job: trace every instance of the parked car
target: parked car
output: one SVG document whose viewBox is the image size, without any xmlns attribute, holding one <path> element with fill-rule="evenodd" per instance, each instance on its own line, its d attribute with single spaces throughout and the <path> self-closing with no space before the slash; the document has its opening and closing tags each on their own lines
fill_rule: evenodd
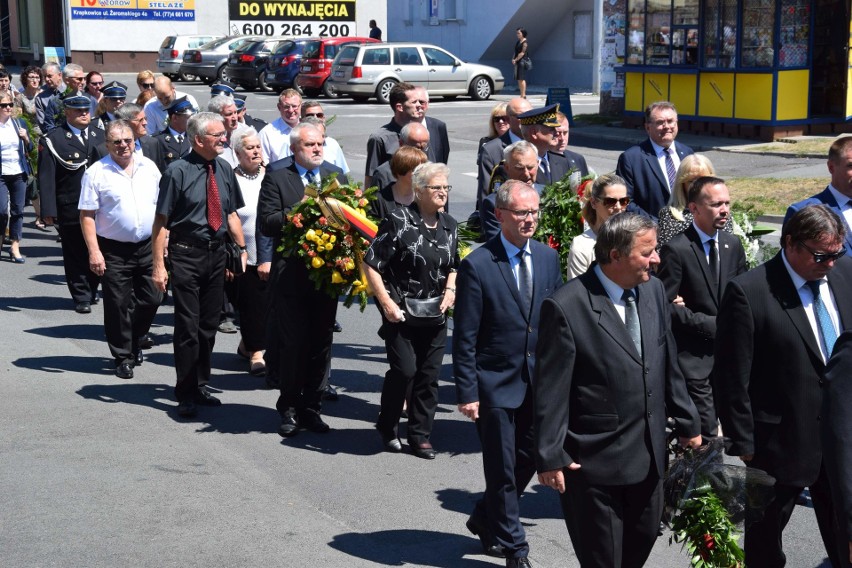
<svg viewBox="0 0 852 568">
<path fill-rule="evenodd" d="M 295 79 L 298 74 L 303 51 L 310 40 L 306 38 L 299 38 L 280 43 L 270 58 L 269 65 L 269 73 L 267 83 L 272 89 L 280 91 L 294 86 Z"/>
<path fill-rule="evenodd" d="M 188 75 L 181 73 L 180 69 L 183 59 L 184 50 L 191 48 L 195 48 L 214 40 L 223 37 L 221 34 L 209 34 L 207 35 L 171 35 L 166 37 L 161 44 L 158 51 L 157 70 L 161 73 L 173 80 L 188 80 Z"/>
<path fill-rule="evenodd" d="M 275 51 L 279 45 L 285 42 L 292 42 L 292 40 L 279 37 L 266 37 L 244 43 L 230 54 L 225 70 L 230 82 L 241 87 L 246 90 L 270 90 L 267 83 L 269 58 Z"/>
<path fill-rule="evenodd" d="M 464 62 L 449 52 L 435 45 L 416 43 L 391 43 L 373 44 L 368 43 L 357 45 L 348 45 L 340 49 L 332 65 L 331 88 L 339 95 L 347 95 L 359 102 L 375 96 L 381 103 L 387 103 L 390 92 L 394 85 L 404 81 L 427 87 L 430 95 L 439 95 L 451 98 L 461 95 L 469 95 L 475 100 L 485 100 L 504 88 L 504 79 L 500 70 L 494 67 Z"/>
<path fill-rule="evenodd" d="M 230 52 L 236 49 L 248 41 L 261 39 L 257 36 L 228 36 L 211 41 L 194 49 L 187 49 L 183 55 L 183 60 L 180 66 L 180 73 L 186 75 L 194 75 L 203 81 L 209 84 L 217 80 L 228 81 L 225 69 Z"/>
<path fill-rule="evenodd" d="M 352 44 L 371 43 L 379 43 L 378 40 L 367 37 L 335 37 L 331 38 L 309 38 L 302 54 L 299 70 L 294 83 L 306 96 L 315 97 L 321 93 L 330 98 L 336 96 L 327 80 L 331 73 L 333 60 L 340 49 L 344 46 Z"/>
</svg>

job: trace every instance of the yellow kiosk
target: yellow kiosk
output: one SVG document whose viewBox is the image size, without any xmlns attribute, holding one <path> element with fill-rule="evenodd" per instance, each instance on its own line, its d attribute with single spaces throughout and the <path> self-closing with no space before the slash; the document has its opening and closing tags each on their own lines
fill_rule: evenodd
<svg viewBox="0 0 852 568">
<path fill-rule="evenodd" d="M 627 0 L 625 64 L 617 70 L 624 73 L 625 122 L 640 123 L 645 105 L 658 100 L 671 100 L 678 108 L 681 130 L 768 140 L 791 135 L 836 133 L 852 131 L 852 95 L 848 88 L 850 80 L 850 0 Z"/>
</svg>

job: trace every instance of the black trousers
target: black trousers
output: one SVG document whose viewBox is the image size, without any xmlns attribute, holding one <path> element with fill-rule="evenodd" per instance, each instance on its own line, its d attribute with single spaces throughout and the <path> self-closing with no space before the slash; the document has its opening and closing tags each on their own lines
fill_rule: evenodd
<svg viewBox="0 0 852 568">
<path fill-rule="evenodd" d="M 247 266 L 246 272 L 236 278 L 238 306 L 240 317 L 240 331 L 246 350 L 250 352 L 266 350 L 267 342 L 267 317 L 270 312 L 269 287 L 269 281 L 262 281 L 258 275 L 257 266 Z"/>
<path fill-rule="evenodd" d="M 765 511 L 761 519 L 746 528 L 744 540 L 745 557 L 748 568 L 783 568 L 786 564 L 786 556 L 783 551 L 782 534 L 791 517 L 797 498 L 804 488 L 777 483 L 774 489 L 775 497 Z M 846 541 L 835 515 L 828 479 L 823 465 L 817 480 L 809 488 L 815 514 L 825 549 L 833 567 L 837 568 L 847 566 L 849 559 L 848 541 Z"/>
<path fill-rule="evenodd" d="M 82 234 L 81 225 L 77 224 L 62 223 L 57 229 L 61 238 L 61 244 L 66 282 L 72 299 L 75 303 L 90 302 L 96 295 L 100 277 L 90 271 L 88 257 L 88 249 Z"/>
<path fill-rule="evenodd" d="M 22 237 L 23 216 L 26 197 L 26 183 L 27 177 L 24 173 L 15 175 L 0 175 L 0 236 L 5 235 L 7 224 L 9 229 L 10 241 L 20 241 Z"/>
<path fill-rule="evenodd" d="M 98 242 L 105 261 L 106 268 L 102 280 L 104 299 L 104 323 L 108 346 L 117 364 L 131 359 L 138 348 L 139 338 L 148 333 L 162 298 L 162 294 L 156 288 L 152 279 L 152 244 L 150 239 L 137 243 L 127 243 L 99 237 Z"/>
<path fill-rule="evenodd" d="M 446 345 L 447 329 L 446 324 L 433 327 L 412 327 L 404 323 L 391 323 L 383 318 L 382 336 L 385 340 L 386 350 L 390 368 L 386 373 L 381 395 L 380 412 L 376 426 L 385 435 L 396 434 L 408 386 L 411 382 L 411 394 L 408 412 L 407 440 L 412 445 L 428 442 L 430 437 L 438 404 L 438 380 Z"/>
<path fill-rule="evenodd" d="M 186 248 L 174 242 L 174 237 L 169 246 L 172 291 L 174 303 L 174 353 L 177 378 L 175 395 L 178 402 L 194 399 L 199 386 L 208 382 L 211 374 L 211 359 L 222 306 L 224 285 L 225 253 L 221 246 L 215 250 L 194 247 Z"/>
<path fill-rule="evenodd" d="M 278 343 L 278 350 L 273 360 L 277 363 L 281 390 L 276 406 L 281 416 L 298 417 L 310 413 L 320 414 L 322 406 L 322 395 L 327 383 L 327 372 L 330 362 L 334 323 L 339 300 L 313 288 L 313 283 L 309 282 L 304 286 L 296 286 L 288 289 L 297 293 L 287 294 L 278 289 L 275 294 L 273 314 L 275 318 L 273 335 Z"/>
<path fill-rule="evenodd" d="M 640 568 L 644 566 L 657 538 L 663 510 L 662 480 L 654 473 L 650 473 L 646 479 L 638 484 L 614 486 L 606 486 L 587 483 L 581 469 L 574 471 L 564 469 L 566 491 L 560 497 L 564 517 L 574 549 L 582 568 Z"/>
<path fill-rule="evenodd" d="M 709 376 L 701 378 L 686 377 L 685 381 L 688 393 L 698 412 L 701 424 L 701 434 L 704 439 L 709 439 L 718 436 L 718 427 L 717 416 L 714 403 L 713 392 Z"/>
<path fill-rule="evenodd" d="M 521 406 L 517 409 L 480 407 L 477 428 L 482 446 L 484 475 L 486 483 L 485 495 L 476 505 L 473 515 L 486 524 L 496 541 L 506 552 L 507 557 L 518 558 L 528 556 L 529 548 L 520 518 L 520 498 L 536 472 L 534 451 L 533 414 L 533 402 L 532 389 L 528 386 L 526 395 Z"/>
</svg>

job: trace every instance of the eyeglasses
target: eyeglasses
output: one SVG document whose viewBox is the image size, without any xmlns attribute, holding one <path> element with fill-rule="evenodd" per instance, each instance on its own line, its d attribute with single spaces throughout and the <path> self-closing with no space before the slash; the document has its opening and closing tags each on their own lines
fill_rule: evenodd
<svg viewBox="0 0 852 568">
<path fill-rule="evenodd" d="M 11 108 L 15 105 L 12 103 L 0 103 L 0 108 L 7 109 Z"/>
<path fill-rule="evenodd" d="M 68 79 L 73 79 L 79 81 L 85 81 L 86 77 L 84 76 L 78 76 L 74 77 L 68 77 Z"/>
<path fill-rule="evenodd" d="M 845 255 L 847 251 L 845 246 L 838 251 L 833 253 L 817 253 L 809 247 L 803 242 L 799 240 L 799 244 L 807 250 L 813 257 L 814 262 L 818 264 L 830 261 L 836 261 Z"/>
<path fill-rule="evenodd" d="M 319 112 L 317 113 L 306 113 L 305 112 L 304 117 L 314 117 L 318 118 L 323 119 L 325 116 L 324 112 Z"/>
<path fill-rule="evenodd" d="M 425 188 L 430 190 L 434 192 L 443 191 L 450 192 L 452 189 L 452 185 L 426 185 Z"/>
<path fill-rule="evenodd" d="M 298 109 L 300 105 L 295 104 L 291 104 L 279 103 L 281 109 L 292 110 Z"/>
<path fill-rule="evenodd" d="M 91 86 L 101 86 L 105 83 L 102 81 L 98 82 L 89 82 L 88 84 Z"/>
<path fill-rule="evenodd" d="M 124 145 L 129 146 L 134 144 L 134 139 L 130 138 L 128 139 L 121 139 L 111 140 L 110 142 L 113 146 L 118 147 L 120 147 Z"/>
<path fill-rule="evenodd" d="M 27 80 L 40 80 L 41 78 L 40 76 L 36 75 L 31 75 L 26 77 Z"/>
<path fill-rule="evenodd" d="M 491 120 L 496 123 L 497 122 L 508 122 L 508 117 L 505 115 L 502 115 L 498 116 L 493 116 Z"/>
<path fill-rule="evenodd" d="M 623 207 L 627 207 L 631 200 L 629 197 L 618 198 L 608 197 L 604 197 L 599 199 L 598 199 L 605 207 L 610 208 L 614 207 L 617 203 Z"/>
<path fill-rule="evenodd" d="M 208 136 L 215 138 L 221 138 L 226 137 L 227 133 L 226 131 L 222 131 L 218 133 L 206 133 L 203 135 Z"/>
<path fill-rule="evenodd" d="M 540 210 L 517 210 L 506 208 L 499 208 L 505 211 L 512 213 L 515 217 L 522 220 L 531 217 L 537 220 L 540 214 Z"/>
<path fill-rule="evenodd" d="M 153 89 L 154 85 L 154 83 L 141 83 L 139 84 L 142 89 Z"/>
</svg>

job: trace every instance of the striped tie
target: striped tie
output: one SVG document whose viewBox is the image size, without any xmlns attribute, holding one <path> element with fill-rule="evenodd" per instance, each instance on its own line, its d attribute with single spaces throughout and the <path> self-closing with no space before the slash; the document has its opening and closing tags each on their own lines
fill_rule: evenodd
<svg viewBox="0 0 852 568">
<path fill-rule="evenodd" d="M 675 187 L 676 177 L 676 171 L 672 157 L 673 148 L 671 147 L 665 149 L 666 169 L 669 185 L 670 192 Z"/>
</svg>

